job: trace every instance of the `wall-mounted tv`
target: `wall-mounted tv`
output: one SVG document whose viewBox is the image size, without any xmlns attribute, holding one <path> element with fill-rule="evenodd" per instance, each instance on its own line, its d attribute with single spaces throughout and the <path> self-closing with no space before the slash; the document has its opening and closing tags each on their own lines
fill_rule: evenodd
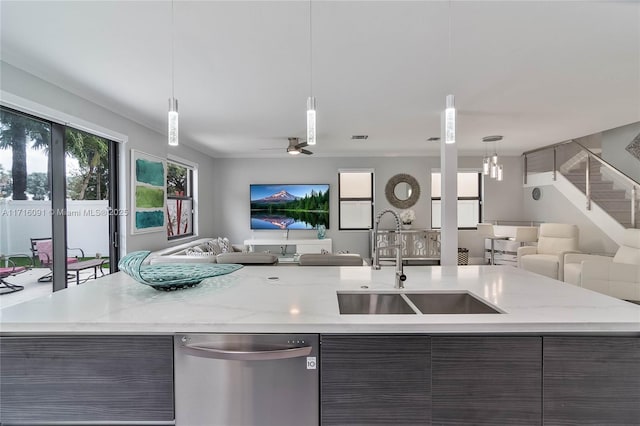
<svg viewBox="0 0 640 426">
<path fill-rule="evenodd" d="M 324 225 L 328 230 L 329 226 L 329 184 L 250 184 L 250 217 L 251 229 L 317 229 L 318 225 Z"/>
</svg>

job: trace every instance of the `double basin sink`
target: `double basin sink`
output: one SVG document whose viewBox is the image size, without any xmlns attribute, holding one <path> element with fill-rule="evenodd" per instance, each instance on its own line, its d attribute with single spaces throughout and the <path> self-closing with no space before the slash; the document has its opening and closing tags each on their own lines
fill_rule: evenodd
<svg viewBox="0 0 640 426">
<path fill-rule="evenodd" d="M 340 314 L 453 314 L 500 314 L 501 312 L 468 292 L 461 291 L 459 292 L 413 292 L 391 293 L 361 292 L 337 292 Z"/>
</svg>

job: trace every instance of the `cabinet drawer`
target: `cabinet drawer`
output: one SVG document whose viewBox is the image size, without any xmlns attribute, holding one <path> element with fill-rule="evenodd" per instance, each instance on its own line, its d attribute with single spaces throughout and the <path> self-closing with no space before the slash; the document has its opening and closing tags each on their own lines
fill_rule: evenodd
<svg viewBox="0 0 640 426">
<path fill-rule="evenodd" d="M 401 336 L 323 335 L 321 346 L 321 424 L 325 426 L 335 425 L 354 426 L 391 425 L 430 425 L 431 421 L 430 339 L 425 336 Z"/>
<path fill-rule="evenodd" d="M 0 352 L 0 390 L 1 422 L 26 422 L 153 421 L 170 421 L 174 420 L 173 399 L 173 349 L 171 336 L 134 336 L 62 337 L 6 337 L 1 339 Z"/>
</svg>

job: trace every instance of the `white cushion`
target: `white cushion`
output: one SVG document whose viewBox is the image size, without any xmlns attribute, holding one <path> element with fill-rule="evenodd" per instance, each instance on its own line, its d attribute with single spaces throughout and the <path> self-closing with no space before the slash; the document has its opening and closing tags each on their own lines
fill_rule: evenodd
<svg viewBox="0 0 640 426">
<path fill-rule="evenodd" d="M 559 259 L 557 255 L 541 254 L 530 254 L 522 257 L 520 261 L 523 269 L 533 272 L 555 279 L 559 279 Z"/>
<path fill-rule="evenodd" d="M 537 248 L 539 253 L 554 254 L 569 251 L 578 251 L 578 227 L 575 225 L 548 223 L 540 224 L 540 231 Z"/>
<path fill-rule="evenodd" d="M 582 268 L 582 263 L 565 263 L 564 268 L 564 281 L 577 286 L 581 285 L 580 277 Z"/>
<path fill-rule="evenodd" d="M 635 265 L 610 263 L 605 264 L 594 262 L 584 262 L 581 281 L 582 287 L 602 293 L 611 296 L 623 299 L 640 301 L 640 265 Z"/>
</svg>

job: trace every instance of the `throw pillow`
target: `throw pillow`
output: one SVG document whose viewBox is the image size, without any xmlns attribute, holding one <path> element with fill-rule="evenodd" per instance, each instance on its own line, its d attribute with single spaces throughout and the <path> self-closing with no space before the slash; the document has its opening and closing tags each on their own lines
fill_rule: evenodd
<svg viewBox="0 0 640 426">
<path fill-rule="evenodd" d="M 203 250 L 198 246 L 194 246 L 186 249 L 185 252 L 188 255 L 201 255 L 203 254 Z"/>
<path fill-rule="evenodd" d="M 211 240 L 206 243 L 206 244 L 208 248 L 208 251 L 214 254 L 215 255 L 222 253 L 222 251 L 220 245 L 219 245 L 217 240 Z"/>
<path fill-rule="evenodd" d="M 217 241 L 222 253 L 226 253 L 232 251 L 231 245 L 229 239 L 226 237 L 218 237 Z"/>
</svg>

